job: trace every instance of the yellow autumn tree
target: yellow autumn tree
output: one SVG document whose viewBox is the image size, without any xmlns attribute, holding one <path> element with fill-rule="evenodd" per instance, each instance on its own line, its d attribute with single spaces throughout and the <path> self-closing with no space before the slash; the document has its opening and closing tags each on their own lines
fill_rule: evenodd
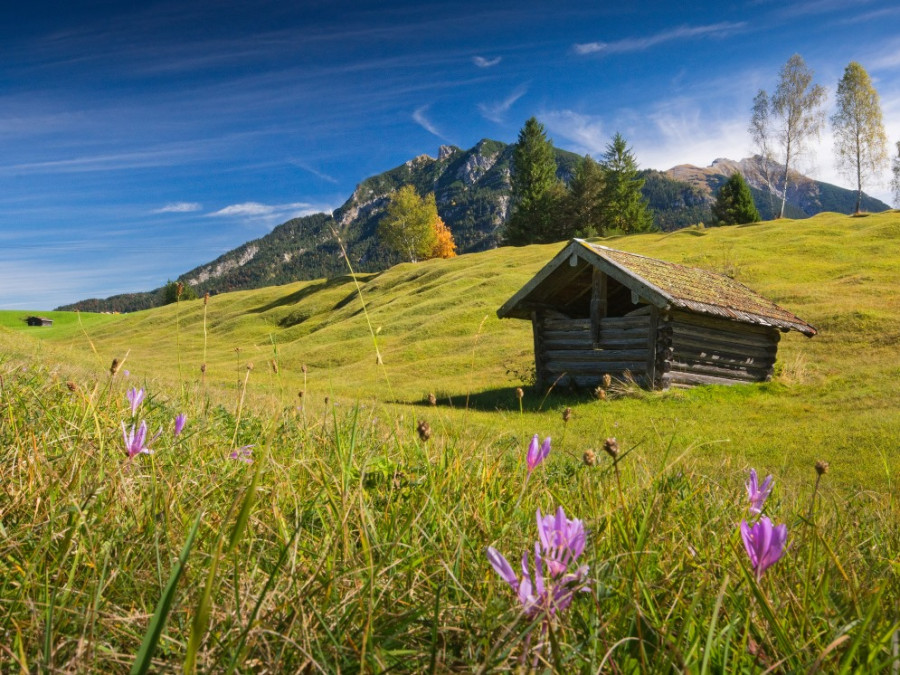
<svg viewBox="0 0 900 675">
<path fill-rule="evenodd" d="M 435 234 L 435 243 L 431 253 L 430 257 L 435 258 L 451 258 L 456 256 L 456 245 L 453 238 L 452 233 L 439 216 L 436 216 L 433 222 L 433 227 Z"/>
</svg>

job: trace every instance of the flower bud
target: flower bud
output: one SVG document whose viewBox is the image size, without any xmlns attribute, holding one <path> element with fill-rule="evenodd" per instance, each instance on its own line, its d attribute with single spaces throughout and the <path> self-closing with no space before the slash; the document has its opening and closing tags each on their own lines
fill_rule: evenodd
<svg viewBox="0 0 900 675">
<path fill-rule="evenodd" d="M 584 451 L 583 456 L 583 463 L 587 466 L 594 466 L 596 463 L 596 455 L 594 451 L 590 449 Z"/>
<path fill-rule="evenodd" d="M 816 473 L 820 476 L 827 473 L 829 469 L 829 463 L 821 460 L 820 460 L 815 463 L 815 467 Z"/>
<path fill-rule="evenodd" d="M 619 453 L 619 447 L 616 438 L 612 437 L 613 438 L 607 438 L 604 444 L 604 450 L 609 456 L 615 460 Z"/>
<path fill-rule="evenodd" d="M 423 420 L 419 420 L 417 427 L 417 431 L 421 440 L 424 442 L 429 440 L 431 436 L 431 429 L 429 424 Z"/>
</svg>

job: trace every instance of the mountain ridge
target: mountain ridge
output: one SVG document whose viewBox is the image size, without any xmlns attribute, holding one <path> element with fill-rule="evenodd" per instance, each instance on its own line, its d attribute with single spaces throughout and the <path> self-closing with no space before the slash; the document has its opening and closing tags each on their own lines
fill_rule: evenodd
<svg viewBox="0 0 900 675">
<path fill-rule="evenodd" d="M 461 255 L 500 246 L 502 228 L 508 216 L 511 197 L 510 175 L 515 145 L 484 138 L 467 151 L 452 145 L 440 145 L 436 158 L 425 153 L 360 182 L 346 202 L 330 214 L 320 213 L 286 221 L 262 237 L 244 243 L 222 255 L 179 276 L 177 280 L 191 285 L 199 294 L 224 292 L 346 274 L 351 266 L 355 272 L 379 272 L 400 261 L 378 245 L 377 228 L 391 194 L 402 185 L 413 184 L 422 195 L 434 191 L 439 214 L 451 230 Z M 717 189 L 737 169 L 745 175 L 764 221 L 774 217 L 775 200 L 767 189 L 757 157 L 736 161 L 721 157 L 705 168 L 683 163 L 666 171 L 644 170 L 644 195 L 660 230 L 671 231 L 708 220 Z M 853 209 L 855 192 L 792 173 L 793 184 L 788 191 L 787 218 L 804 218 L 820 212 Z M 58 309 L 88 311 L 135 311 L 165 304 L 163 287 L 150 291 L 83 300 Z M 567 183 L 582 157 L 555 147 L 558 177 Z M 865 195 L 862 208 L 880 211 L 890 207 Z"/>
</svg>

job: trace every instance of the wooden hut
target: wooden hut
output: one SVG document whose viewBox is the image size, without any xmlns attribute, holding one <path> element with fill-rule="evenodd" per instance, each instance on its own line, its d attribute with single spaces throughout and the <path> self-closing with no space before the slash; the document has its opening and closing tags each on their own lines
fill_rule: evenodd
<svg viewBox="0 0 900 675">
<path fill-rule="evenodd" d="M 35 316 L 28 316 L 25 320 L 28 326 L 52 326 L 53 320 L 48 318 Z"/>
<path fill-rule="evenodd" d="M 532 321 L 537 385 L 542 387 L 555 383 L 595 388 L 606 374 L 619 378 L 629 373 L 637 382 L 654 389 L 710 384 L 732 384 L 770 380 L 781 332 L 796 330 L 811 338 L 817 331 L 813 326 L 731 278 L 705 270 L 659 260 L 574 239 L 496 312 L 500 318 L 520 318 Z"/>
</svg>

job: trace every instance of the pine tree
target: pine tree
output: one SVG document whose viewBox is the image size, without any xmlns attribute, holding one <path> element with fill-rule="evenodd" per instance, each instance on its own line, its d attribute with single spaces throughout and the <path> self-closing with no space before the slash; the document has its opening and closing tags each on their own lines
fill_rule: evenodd
<svg viewBox="0 0 900 675">
<path fill-rule="evenodd" d="M 563 192 L 562 186 L 556 175 L 557 167 L 551 142 L 546 136 L 544 126 L 533 117 L 528 120 L 520 131 L 514 153 L 511 176 L 512 194 L 512 205 L 511 214 L 506 226 L 504 239 L 506 244 L 521 245 L 554 241 L 558 239 L 554 230 L 559 220 L 559 200 Z"/>
<path fill-rule="evenodd" d="M 846 68 L 843 76 L 838 85 L 836 102 L 837 110 L 831 119 L 835 140 L 835 149 L 840 167 L 846 175 L 855 181 L 857 190 L 856 213 L 860 211 L 863 186 L 867 179 L 881 172 L 888 160 L 887 137 L 884 128 L 879 96 L 867 72 L 859 63 L 851 62 Z"/>
<path fill-rule="evenodd" d="M 412 263 L 429 257 L 437 244 L 437 236 L 434 225 L 438 215 L 433 192 L 423 199 L 417 193 L 413 185 L 404 185 L 392 197 L 387 207 L 387 213 L 378 226 L 378 235 L 384 245 Z"/>
<path fill-rule="evenodd" d="M 719 189 L 716 202 L 712 207 L 713 220 L 715 225 L 729 225 L 749 223 L 760 221 L 760 215 L 754 203 L 750 189 L 740 172 L 735 172 Z"/>
<path fill-rule="evenodd" d="M 569 190 L 564 211 L 567 231 L 562 238 L 602 236 L 604 235 L 603 206 L 604 175 L 601 166 L 587 154 L 579 164 L 569 184 Z"/>
<path fill-rule="evenodd" d="M 654 229 L 652 216 L 642 195 L 641 190 L 644 184 L 644 179 L 640 177 L 636 160 L 621 134 L 617 132 L 607 148 L 601 163 L 604 181 L 603 198 L 602 233 L 609 234 L 616 232 L 627 233 L 647 232 Z"/>
</svg>

